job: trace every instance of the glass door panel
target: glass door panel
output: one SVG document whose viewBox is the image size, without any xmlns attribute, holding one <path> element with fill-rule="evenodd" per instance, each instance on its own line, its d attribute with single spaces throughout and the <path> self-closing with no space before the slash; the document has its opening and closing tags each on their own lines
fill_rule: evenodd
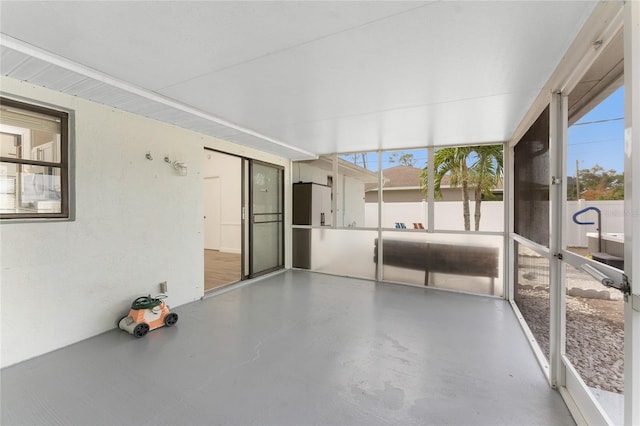
<svg viewBox="0 0 640 426">
<path fill-rule="evenodd" d="M 252 161 L 250 165 L 251 172 L 250 183 L 250 209 L 250 276 L 254 277 L 258 275 L 282 268 L 284 264 L 283 224 L 284 218 L 283 187 L 283 170 L 278 167 Z"/>
<path fill-rule="evenodd" d="M 565 171 L 567 170 L 566 183 L 567 236 L 566 245 L 569 251 L 623 269 L 624 245 L 624 119 L 624 87 L 620 87 L 590 111 L 582 116 L 568 128 L 568 140 Z"/>
<path fill-rule="evenodd" d="M 253 233 L 253 246 L 252 271 L 254 276 L 275 269 L 283 265 L 281 253 L 282 249 L 282 232 L 283 230 L 282 221 L 277 221 L 272 223 L 264 223 L 254 222 L 252 227 Z"/>
<path fill-rule="evenodd" d="M 624 353 L 624 305 L 622 292 L 604 287 L 601 283 L 582 270 L 570 267 L 567 269 L 566 320 L 566 355 L 576 368 L 589 388 L 604 390 L 622 395 L 623 391 Z"/>
<path fill-rule="evenodd" d="M 562 259 L 566 265 L 562 272 L 565 285 L 565 346 L 563 360 L 566 369 L 568 389 L 573 382 L 581 384 L 570 389 L 580 399 L 590 400 L 595 405 L 592 419 L 605 419 L 615 424 L 622 424 L 624 419 L 624 302 L 622 291 L 602 285 L 602 277 L 607 276 L 615 283 L 621 283 L 624 266 L 624 100 L 624 87 L 618 87 L 592 109 L 572 115 L 570 109 L 565 166 L 567 183 L 565 196 L 566 216 L 564 224 L 566 236 Z M 570 104 L 573 98 L 572 93 L 569 97 Z"/>
<path fill-rule="evenodd" d="M 603 280 L 607 279 L 614 283 L 622 283 L 622 272 L 596 261 L 563 250 L 563 260 L 566 265 L 563 269 L 566 290 L 565 303 L 565 347 L 563 358 L 568 377 L 567 386 L 576 381 L 581 384 L 570 390 L 595 404 L 594 416 L 609 420 L 615 424 L 623 424 L 624 408 L 624 296 L 620 290 L 603 285 Z"/>
</svg>

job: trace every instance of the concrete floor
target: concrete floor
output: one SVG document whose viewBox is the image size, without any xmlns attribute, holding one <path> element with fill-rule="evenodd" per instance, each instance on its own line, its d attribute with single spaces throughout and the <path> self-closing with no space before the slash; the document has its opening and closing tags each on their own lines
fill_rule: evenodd
<svg viewBox="0 0 640 426">
<path fill-rule="evenodd" d="M 502 300 L 296 271 L 288 271 L 173 310 L 181 316 L 177 326 L 159 329 L 138 340 L 118 329 L 1 371 L 1 424 L 115 424 L 336 425 L 485 425 L 575 424 L 559 394 L 548 386 L 508 303 Z"/>
</svg>

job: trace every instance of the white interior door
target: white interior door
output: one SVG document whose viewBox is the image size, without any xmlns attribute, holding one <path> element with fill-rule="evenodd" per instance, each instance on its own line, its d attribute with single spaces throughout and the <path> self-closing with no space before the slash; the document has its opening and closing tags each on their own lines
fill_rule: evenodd
<svg viewBox="0 0 640 426">
<path fill-rule="evenodd" d="M 220 250 L 221 242 L 221 236 L 220 183 L 220 177 L 204 178 L 205 195 L 204 198 L 205 209 L 204 218 L 204 245 L 205 249 L 214 250 Z"/>
</svg>

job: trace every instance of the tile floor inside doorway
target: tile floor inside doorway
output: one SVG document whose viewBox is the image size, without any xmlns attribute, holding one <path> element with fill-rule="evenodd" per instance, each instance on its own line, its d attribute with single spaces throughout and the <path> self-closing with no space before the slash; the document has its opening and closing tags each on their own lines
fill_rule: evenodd
<svg viewBox="0 0 640 426">
<path fill-rule="evenodd" d="M 227 253 L 216 250 L 204 250 L 204 285 L 205 291 L 209 291 L 231 283 L 238 282 L 241 278 L 241 255 L 234 253 Z"/>
</svg>

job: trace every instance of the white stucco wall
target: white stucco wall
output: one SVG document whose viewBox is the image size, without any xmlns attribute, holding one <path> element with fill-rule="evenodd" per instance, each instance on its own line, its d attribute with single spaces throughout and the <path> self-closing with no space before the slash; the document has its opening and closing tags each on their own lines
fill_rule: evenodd
<svg viewBox="0 0 640 426">
<path fill-rule="evenodd" d="M 363 182 L 352 177 L 340 175 L 338 181 L 338 185 L 339 191 L 337 201 L 338 215 L 337 226 L 342 227 L 365 227 L 365 195 Z"/>
<path fill-rule="evenodd" d="M 327 177 L 332 175 L 332 173 L 328 171 L 322 169 L 302 162 L 295 162 L 292 167 L 292 173 L 293 177 L 292 179 L 294 183 L 301 182 L 310 182 L 319 184 L 323 185 L 327 185 Z"/>
<path fill-rule="evenodd" d="M 0 226 L 1 365 L 6 366 L 47 352 L 114 328 L 118 318 L 127 312 L 132 300 L 138 296 L 158 293 L 160 281 L 168 281 L 168 303 L 173 307 L 199 299 L 203 294 L 203 146 L 290 167 L 288 160 L 90 102 L 2 76 L 0 87 L 4 93 L 47 103 L 75 111 L 75 220 L 59 222 L 3 222 Z M 188 164 L 188 176 L 178 176 L 163 159 L 165 155 Z M 145 160 L 146 152 L 151 152 L 154 161 Z M 285 202 L 290 205 L 290 191 L 286 191 Z M 287 213 L 286 223 L 291 224 Z"/>
</svg>

